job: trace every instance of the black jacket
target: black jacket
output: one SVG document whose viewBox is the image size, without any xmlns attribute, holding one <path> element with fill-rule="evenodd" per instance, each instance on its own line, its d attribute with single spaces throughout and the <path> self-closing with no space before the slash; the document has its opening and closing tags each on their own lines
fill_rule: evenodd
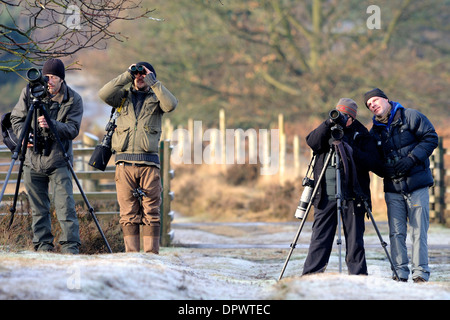
<svg viewBox="0 0 450 320">
<path fill-rule="evenodd" d="M 353 159 L 356 166 L 357 179 L 362 191 L 369 203 L 371 203 L 370 182 L 369 171 L 373 171 L 379 175 L 383 173 L 383 164 L 379 155 L 376 151 L 376 141 L 369 133 L 366 127 L 355 119 L 351 126 L 344 129 L 344 136 L 342 140 L 350 145 L 353 150 Z M 330 120 L 326 120 L 321 124 L 306 137 L 306 142 L 317 156 L 316 163 L 314 167 L 314 180 L 317 182 L 324 165 L 327 154 L 330 150 L 331 129 L 333 124 Z M 313 205 L 317 207 L 324 194 L 324 183 L 323 180 L 313 201 Z"/>
<path fill-rule="evenodd" d="M 383 158 L 385 166 L 392 166 L 399 160 L 410 155 L 415 159 L 415 164 L 412 169 L 403 176 L 387 175 L 384 178 L 384 191 L 398 193 L 403 192 L 408 193 L 421 188 L 432 186 L 434 182 L 431 172 L 429 158 L 438 144 L 438 136 L 432 124 L 423 114 L 416 110 L 405 108 L 398 103 L 391 101 L 392 109 L 392 115 L 387 126 L 375 121 L 370 133 L 379 141 L 378 146 L 379 155 Z"/>
</svg>

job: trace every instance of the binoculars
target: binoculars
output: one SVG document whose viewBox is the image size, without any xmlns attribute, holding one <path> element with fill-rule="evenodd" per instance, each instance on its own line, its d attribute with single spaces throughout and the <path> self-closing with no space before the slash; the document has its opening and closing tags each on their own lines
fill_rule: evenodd
<svg viewBox="0 0 450 320">
<path fill-rule="evenodd" d="M 145 70 L 143 66 L 141 65 L 133 65 L 130 69 L 131 73 L 134 74 L 141 73 L 145 73 Z"/>
</svg>

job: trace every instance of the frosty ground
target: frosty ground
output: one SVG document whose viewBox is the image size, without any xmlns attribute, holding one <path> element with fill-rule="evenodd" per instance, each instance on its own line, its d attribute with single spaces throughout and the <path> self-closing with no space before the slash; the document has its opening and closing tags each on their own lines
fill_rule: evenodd
<svg viewBox="0 0 450 320">
<path fill-rule="evenodd" d="M 230 223 L 226 224 L 210 223 L 196 224 L 176 219 L 173 225 L 175 236 L 172 247 L 162 248 L 159 255 L 139 253 L 121 253 L 71 256 L 56 253 L 16 252 L 0 251 L 0 299 L 37 299 L 122 300 L 139 299 L 162 300 L 268 300 L 319 299 L 406 300 L 410 299 L 431 300 L 450 300 L 450 229 L 437 225 L 431 225 L 429 236 L 431 278 L 429 283 L 415 284 L 410 280 L 406 283 L 391 281 L 390 266 L 370 221 L 366 227 L 365 241 L 369 276 L 347 276 L 344 261 L 342 274 L 338 270 L 338 249 L 333 250 L 327 270 L 323 274 L 304 277 L 300 276 L 310 237 L 311 225 L 306 223 L 281 282 L 278 278 L 299 224 L 295 223 Z M 388 242 L 387 225 L 378 223 L 383 239 Z"/>
</svg>

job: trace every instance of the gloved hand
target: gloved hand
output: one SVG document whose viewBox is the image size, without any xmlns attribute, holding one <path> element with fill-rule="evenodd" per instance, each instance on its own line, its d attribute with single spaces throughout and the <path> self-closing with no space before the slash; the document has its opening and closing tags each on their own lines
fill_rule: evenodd
<svg viewBox="0 0 450 320">
<path fill-rule="evenodd" d="M 392 179 L 396 177 L 396 173 L 393 166 L 391 165 L 386 165 L 384 168 L 383 177 Z"/>
<path fill-rule="evenodd" d="M 394 166 L 395 172 L 399 175 L 403 175 L 406 173 L 414 166 L 415 162 L 413 156 L 409 155 L 408 156 L 403 158 L 395 163 Z"/>
<path fill-rule="evenodd" d="M 146 76 L 147 82 L 150 86 L 153 86 L 157 81 L 155 74 L 153 72 L 149 71 Z"/>
</svg>

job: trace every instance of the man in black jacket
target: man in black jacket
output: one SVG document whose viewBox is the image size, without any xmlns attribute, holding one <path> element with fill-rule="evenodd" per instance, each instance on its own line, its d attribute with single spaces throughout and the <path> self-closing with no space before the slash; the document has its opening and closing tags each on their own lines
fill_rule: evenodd
<svg viewBox="0 0 450 320">
<path fill-rule="evenodd" d="M 408 219 L 411 230 L 412 245 L 412 277 L 414 282 L 421 282 L 428 281 L 430 273 L 428 265 L 427 234 L 429 223 L 429 195 L 428 188 L 433 185 L 433 179 L 430 168 L 429 158 L 438 144 L 438 137 L 432 124 L 425 116 L 416 110 L 404 108 L 400 103 L 390 101 L 382 90 L 376 88 L 365 93 L 364 100 L 367 107 L 374 115 L 371 132 L 378 142 L 378 150 L 380 155 L 384 160 L 385 173 L 384 178 L 384 187 L 390 233 L 390 243 L 393 262 L 400 279 L 395 280 L 407 281 L 409 274 L 406 240 Z"/>
<path fill-rule="evenodd" d="M 346 261 L 349 274 L 358 275 L 367 275 L 367 269 L 364 246 L 363 236 L 365 228 L 364 221 L 364 216 L 366 209 L 360 198 L 366 199 L 370 204 L 370 182 L 369 171 L 380 173 L 382 169 L 382 164 L 379 158 L 371 154 L 376 147 L 376 142 L 365 127 L 356 118 L 358 105 L 352 99 L 341 98 L 335 108 L 340 111 L 344 118 L 343 137 L 338 140 L 346 149 L 345 157 L 341 158 L 342 162 L 346 162 L 348 166 L 341 166 L 340 174 L 342 183 L 342 217 L 346 247 Z M 323 272 L 327 266 L 330 255 L 337 226 L 336 171 L 336 167 L 334 154 L 323 177 L 313 202 L 315 208 L 314 219 L 310 248 L 304 266 L 303 274 Z M 327 119 L 307 136 L 306 141 L 317 157 L 314 169 L 314 179 L 317 183 L 319 176 L 323 169 L 327 156 L 331 150 L 336 150 L 333 144 L 332 132 L 336 125 L 331 119 Z"/>
</svg>

